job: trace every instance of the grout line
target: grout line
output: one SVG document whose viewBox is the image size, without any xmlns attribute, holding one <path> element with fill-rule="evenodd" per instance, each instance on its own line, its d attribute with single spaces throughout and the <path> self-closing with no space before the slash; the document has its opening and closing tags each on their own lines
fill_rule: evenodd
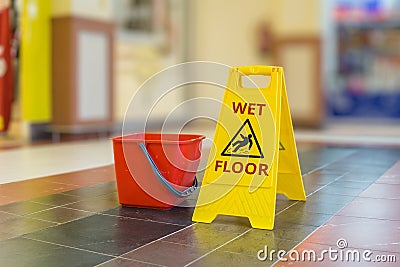
<svg viewBox="0 0 400 267">
<path fill-rule="evenodd" d="M 350 173 L 351 172 L 345 172 L 345 173 L 339 176 L 333 180 L 326 184 L 320 187 L 316 190 L 305 196 L 308 197 L 312 195 L 326 187 L 331 184 L 339 180 L 345 176 L 346 175 Z"/>
<path fill-rule="evenodd" d="M 285 255 L 289 252 L 296 248 L 300 245 L 308 238 L 322 227 L 326 224 L 325 223 L 332 219 L 335 215 L 341 211 L 348 203 L 347 203 L 335 214 L 330 217 L 327 221 L 323 223 L 319 226 L 317 227 L 306 236 L 303 240 L 297 242 L 299 243 L 296 245 L 288 251 L 287 252 Z M 269 266 L 273 266 L 279 262 L 280 262 L 279 259 L 277 259 Z"/>
<path fill-rule="evenodd" d="M 85 200 L 85 199 L 89 199 L 98 197 L 103 196 L 108 194 L 117 193 L 117 190 L 113 190 L 115 191 L 105 192 L 98 195 L 86 197 L 83 197 L 80 195 L 76 195 L 63 192 L 59 193 L 60 194 L 66 196 L 78 197 L 82 197 Z M 86 187 L 82 187 L 82 188 L 86 188 Z M 91 186 L 86 186 L 89 187 Z M 68 192 L 67 190 L 66 192 Z"/>
<path fill-rule="evenodd" d="M 5 211 L 0 211 L 2 213 L 4 213 L 15 216 L 22 218 L 26 217 L 25 216 L 25 215 L 16 214 Z"/>
<path fill-rule="evenodd" d="M 72 210 L 81 212 L 90 213 L 92 215 L 99 214 L 99 212 L 84 210 L 73 208 L 62 206 L 62 208 Z"/>
<path fill-rule="evenodd" d="M 160 240 L 160 242 L 168 243 L 170 244 L 179 245 L 181 246 L 193 248 L 193 246 L 191 245 L 178 243 L 170 241 Z"/>
<path fill-rule="evenodd" d="M 93 253 L 105 256 L 107 256 L 115 258 L 118 256 L 116 256 L 104 253 L 93 251 L 76 247 L 68 246 L 69 245 L 60 244 L 52 242 L 42 240 L 28 237 L 22 236 L 22 238 L 34 241 L 50 244 L 67 248 L 78 250 L 86 252 Z"/>
<path fill-rule="evenodd" d="M 78 203 L 76 202 L 80 202 L 83 200 L 79 200 L 67 203 L 66 204 L 56 205 L 46 203 L 34 201 L 35 200 L 29 200 L 30 202 L 38 204 L 46 205 L 54 207 L 60 207 L 68 205 Z M 53 195 L 60 194 L 58 193 L 54 194 L 51 195 Z"/>
<path fill-rule="evenodd" d="M 3 213 L 4 213 L 18 217 L 18 219 L 27 219 L 39 221 L 51 223 L 56 224 L 52 226 L 49 227 L 52 227 L 60 224 L 62 223 L 47 220 L 36 218 L 29 217 L 29 215 L 34 214 L 37 212 L 23 215 L 17 214 L 16 214 L 4 211 L 0 211 Z M 9 219 L 12 220 L 14 219 Z"/>
<path fill-rule="evenodd" d="M 120 257 L 116 257 L 118 258 L 132 261 L 137 262 L 148 264 L 156 266 L 167 267 L 166 265 L 162 265 L 150 262 L 138 260 L 136 259 L 127 258 L 122 256 L 118 256 Z"/>
<path fill-rule="evenodd" d="M 66 206 L 72 204 L 74 204 L 82 201 L 80 200 L 78 201 L 73 202 L 60 205 L 52 206 L 49 205 L 49 208 L 38 211 L 31 213 L 25 215 L 30 215 L 42 212 L 42 211 L 46 211 L 57 208 L 68 208 L 64 206 Z M 30 201 L 33 203 L 47 205 L 49 204 L 39 203 L 41 202 Z"/>
<path fill-rule="evenodd" d="M 51 223 L 55 224 L 48 227 L 40 229 L 39 231 L 41 230 L 48 229 L 46 228 L 57 226 L 63 224 L 63 223 L 52 221 L 42 219 L 27 217 L 24 218 L 35 220 L 45 222 Z"/>
<path fill-rule="evenodd" d="M 62 207 L 63 206 L 51 206 L 51 207 L 41 210 L 30 213 L 24 215 L 24 217 L 37 214 L 45 211 L 49 211 L 54 209 Z"/>
<path fill-rule="evenodd" d="M 298 203 L 300 202 L 298 201 L 297 201 L 293 203 L 287 207 L 276 213 L 275 212 L 275 217 L 282 213 L 283 212 L 287 210 L 291 207 L 297 204 Z"/>
<path fill-rule="evenodd" d="M 316 190 L 307 195 L 306 194 L 306 198 L 310 196 L 324 188 L 332 183 L 333 183 L 338 180 L 345 176 L 345 175 L 349 173 L 350 172 L 347 172 L 342 175 L 341 175 L 325 185 L 322 186 Z M 293 206 L 300 202 L 301 201 L 296 201 L 287 207 L 276 213 L 275 216 L 276 216 L 287 210 Z M 341 209 L 338 211 L 339 212 Z M 331 214 L 326 214 L 329 215 Z M 346 203 L 345 205 L 347 205 Z M 337 214 L 336 212 L 335 214 Z"/>
<path fill-rule="evenodd" d="M 226 245 L 239 238 L 247 233 L 253 229 L 254 228 L 250 228 L 244 232 L 240 234 L 234 238 L 224 243 L 210 251 L 196 259 L 192 261 L 185 265 L 186 266 L 184 267 L 189 266 L 194 263 L 205 257 L 221 248 Z"/>
<path fill-rule="evenodd" d="M 174 232 L 157 239 L 143 245 L 130 251 L 126 253 L 121 255 L 121 257 L 122 257 L 127 254 L 138 250 L 149 245 L 166 238 L 173 235 L 190 228 L 198 223 L 194 223 L 192 224 L 187 226 Z"/>
<path fill-rule="evenodd" d="M 324 227 L 322 226 L 336 215 L 350 203 L 351 201 L 345 204 L 344 204 L 342 208 L 334 214 L 332 214 L 330 218 L 324 223 L 317 227 L 308 235 L 302 240 L 298 242 L 298 244 L 288 251 L 290 251 L 297 247 L 301 244 L 309 237 L 315 232 L 322 227 Z M 325 185 L 317 189 L 316 191 L 312 192 L 305 197 L 308 197 L 324 188 L 330 184 L 340 179 L 350 172 L 347 172 L 342 175 L 336 178 L 332 181 Z M 284 211 L 297 204 L 300 201 L 296 201 L 296 202 L 279 212 L 274 216 L 276 216 L 283 212 Z M 276 261 L 271 264 L 271 266 L 273 266 L 279 262 L 279 259 L 276 260 Z"/>
<path fill-rule="evenodd" d="M 346 215 L 342 215 L 338 214 L 339 212 L 333 216 L 340 217 L 354 218 L 366 220 L 370 220 L 384 222 L 399 222 L 399 220 L 393 219 L 374 218 L 372 217 L 363 217 Z M 348 222 L 337 224 L 334 225 L 341 226 L 355 224 L 365 224 L 370 222 L 366 221 L 368 222 L 362 221 L 363 222 L 358 221 L 354 222 Z M 332 225 L 330 224 L 325 224 L 328 225 Z M 347 203 L 350 204 L 351 202 Z"/>
<path fill-rule="evenodd" d="M 179 226 L 188 226 L 185 224 L 180 224 L 165 222 L 152 220 L 150 219 L 145 219 L 129 217 L 125 217 L 123 216 L 110 214 L 99 212 L 98 214 L 106 216 L 122 218 L 126 219 L 137 220 L 141 221 L 157 223 L 170 225 Z"/>
<path fill-rule="evenodd" d="M 117 206 L 113 208 L 110 208 L 103 211 L 98 211 L 88 210 L 76 208 L 66 207 L 67 206 L 62 206 L 63 208 L 68 209 L 74 210 L 78 211 L 87 212 L 94 214 L 107 215 L 102 213 L 103 212 L 119 207 Z M 69 205 L 68 203 L 67 205 Z"/>
<path fill-rule="evenodd" d="M 288 252 L 292 250 L 297 248 L 300 245 L 307 239 L 312 235 L 318 231 L 320 229 L 326 225 L 326 223 L 330 221 L 333 217 L 338 216 L 345 216 L 343 215 L 338 215 L 344 208 L 354 201 L 355 201 L 355 197 L 356 198 L 360 196 L 355 196 L 354 199 L 344 204 L 343 203 L 343 207 L 334 214 L 325 222 L 319 226 L 315 229 L 309 234 L 301 241 L 299 241 L 299 243 L 290 250 Z M 331 182 L 322 187 L 315 191 L 306 196 L 308 197 L 316 192 L 317 192 L 328 185 L 340 179 L 350 172 L 347 172 L 342 175 L 338 177 Z M 279 259 L 276 259 L 275 262 L 272 263 L 271 266 L 274 266 L 280 262 Z M 362 192 L 361 191 L 359 195 L 371 186 L 372 185 L 368 185 Z M 357 218 L 364 218 L 366 217 L 355 217 Z M 381 177 L 378 177 L 375 181 L 379 179 Z M 354 217 L 356 216 L 346 216 L 349 217 Z M 376 218 L 370 218 L 373 219 L 378 219 Z M 295 204 L 298 202 L 299 202 L 298 200 Z M 386 221 L 388 220 L 383 220 Z M 318 244 L 320 243 L 315 243 Z"/>
<path fill-rule="evenodd" d="M 329 163 L 327 163 L 310 171 L 304 174 L 302 174 L 302 176 L 306 176 L 322 169 L 326 167 L 331 164 L 333 163 L 331 162 Z"/>
<path fill-rule="evenodd" d="M 128 258 L 126 258 L 118 256 L 119 257 L 116 257 L 101 263 L 97 265 L 94 266 L 96 267 L 100 267 L 105 264 L 109 263 L 117 259 L 122 259 L 132 261 L 133 264 L 135 262 L 148 264 L 150 265 L 164 267 L 168 267 L 164 265 L 161 265 L 149 262 L 142 261 Z"/>
</svg>

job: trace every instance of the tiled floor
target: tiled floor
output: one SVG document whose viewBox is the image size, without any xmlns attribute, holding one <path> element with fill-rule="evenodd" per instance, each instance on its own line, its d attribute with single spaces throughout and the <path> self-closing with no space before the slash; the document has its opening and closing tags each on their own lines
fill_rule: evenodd
<svg viewBox="0 0 400 267">
<path fill-rule="evenodd" d="M 349 255 L 349 250 L 354 255 L 359 256 L 351 259 L 357 259 L 357 262 L 353 261 L 346 261 L 346 256 L 341 261 L 340 257 L 336 262 L 329 260 L 328 255 L 325 261 L 328 266 L 398 266 L 400 259 L 400 193 L 399 189 L 400 179 L 400 160 L 393 167 L 388 170 L 370 186 L 360 194 L 356 198 L 337 213 L 321 227 L 295 248 L 296 251 L 313 250 L 320 254 L 322 250 L 331 248 L 336 250 L 344 255 Z M 288 254 L 285 259 L 287 262 L 280 262 L 275 266 L 310 266 L 306 262 L 296 261 L 291 261 Z M 382 255 L 387 262 L 378 262 Z M 396 262 L 390 262 L 396 259 Z"/>
<path fill-rule="evenodd" d="M 287 266 L 291 265 L 310 266 L 354 266 L 355 262 L 334 261 L 327 258 L 322 262 L 292 261 L 287 253 L 285 260 L 278 261 L 277 252 L 281 250 L 288 252 L 295 247 L 298 252 L 313 249 L 318 253 L 330 247 L 336 249 L 339 238 L 348 244 L 345 249 L 371 250 L 374 255 L 393 255 L 397 257 L 397 263 L 360 262 L 360 266 L 398 266 L 400 259 L 400 150 L 387 148 L 307 146 L 299 144 L 299 155 L 307 197 L 307 202 L 290 201 L 278 194 L 275 227 L 273 231 L 252 229 L 246 218 L 220 216 L 211 224 L 193 223 L 191 219 L 193 208 L 177 207 L 167 211 L 121 207 L 118 202 L 113 166 L 109 165 L 92 169 L 47 176 L 42 178 L 0 185 L 0 266 L 202 266 Z M 271 258 L 267 257 L 262 261 L 257 258 L 264 255 L 265 248 L 276 251 Z"/>
</svg>

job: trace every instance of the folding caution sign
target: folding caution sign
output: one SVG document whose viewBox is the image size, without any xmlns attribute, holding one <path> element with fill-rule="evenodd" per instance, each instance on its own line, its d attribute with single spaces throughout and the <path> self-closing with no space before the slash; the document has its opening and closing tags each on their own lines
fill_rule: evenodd
<svg viewBox="0 0 400 267">
<path fill-rule="evenodd" d="M 218 214 L 235 216 L 248 217 L 253 228 L 273 229 L 275 212 L 276 194 L 281 193 L 293 200 L 302 200 L 306 199 L 297 153 L 285 84 L 283 68 L 273 66 L 246 66 L 231 68 L 214 136 L 214 145 L 211 150 L 192 221 L 211 223 Z M 270 76 L 270 85 L 265 88 L 243 88 L 242 79 L 249 75 L 261 75 Z"/>
</svg>

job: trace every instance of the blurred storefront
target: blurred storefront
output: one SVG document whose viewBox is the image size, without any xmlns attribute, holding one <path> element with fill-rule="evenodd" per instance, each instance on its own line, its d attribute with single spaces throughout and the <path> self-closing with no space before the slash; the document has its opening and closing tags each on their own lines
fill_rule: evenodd
<svg viewBox="0 0 400 267">
<path fill-rule="evenodd" d="M 333 20 L 327 30 L 327 37 L 334 43 L 323 63 L 331 67 L 327 77 L 329 81 L 326 86 L 327 90 L 326 100 L 328 104 L 328 115 L 338 118 L 378 118 L 383 119 L 400 118 L 400 5 L 400 1 L 386 0 L 368 0 L 352 1 L 336 0 L 331 3 L 330 15 Z"/>
</svg>

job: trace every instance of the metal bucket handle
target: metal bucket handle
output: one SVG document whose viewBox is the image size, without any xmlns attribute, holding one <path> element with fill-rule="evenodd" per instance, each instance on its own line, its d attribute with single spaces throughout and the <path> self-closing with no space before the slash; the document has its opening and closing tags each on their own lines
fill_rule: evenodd
<svg viewBox="0 0 400 267">
<path fill-rule="evenodd" d="M 188 197 L 189 196 L 198 188 L 198 183 L 196 175 L 192 186 L 181 191 L 178 190 L 161 174 L 152 158 L 148 152 L 144 143 L 140 143 L 139 145 L 150 164 L 153 172 L 159 181 L 173 194 L 177 197 L 180 198 Z"/>
</svg>

